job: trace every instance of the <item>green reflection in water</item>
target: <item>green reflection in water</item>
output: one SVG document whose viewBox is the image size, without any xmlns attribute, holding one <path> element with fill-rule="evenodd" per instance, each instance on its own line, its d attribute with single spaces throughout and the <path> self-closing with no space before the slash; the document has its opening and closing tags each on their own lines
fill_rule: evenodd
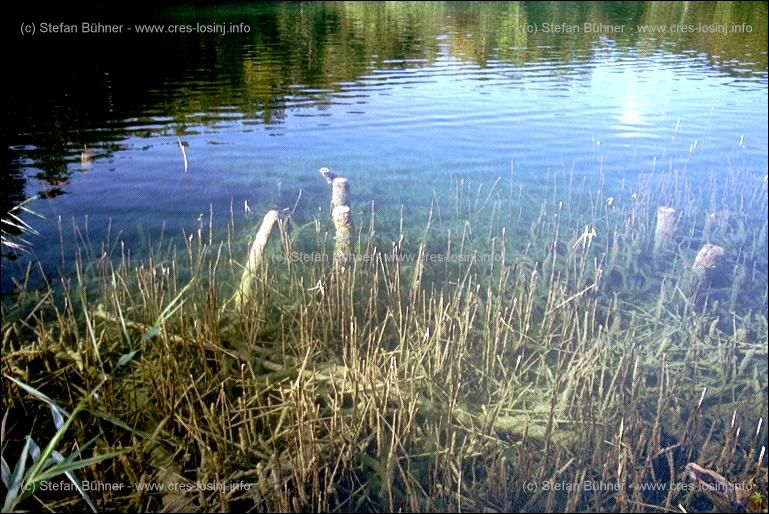
<svg viewBox="0 0 769 514">
<path fill-rule="evenodd" d="M 17 154 L 11 168 L 29 165 L 42 169 L 42 179 L 57 182 L 67 175 L 66 162 L 76 160 L 83 146 L 122 141 L 127 131 L 142 134 L 141 126 L 148 123 L 147 136 L 159 130 L 152 122 L 162 116 L 160 127 L 182 133 L 187 125 L 212 125 L 223 108 L 268 125 L 284 119 L 287 107 L 310 105 L 322 107 L 328 103 L 330 94 L 374 69 L 396 67 L 407 68 L 431 65 L 444 50 L 451 57 L 484 67 L 492 61 L 518 65 L 537 63 L 568 64 L 574 73 L 552 71 L 568 80 L 590 72 L 589 67 L 576 68 L 594 58 L 594 49 L 608 41 L 622 51 L 636 51 L 639 58 L 659 51 L 702 54 L 721 74 L 766 77 L 767 8 L 764 2 L 623 2 L 619 3 L 395 2 L 320 2 L 169 10 L 156 21 L 163 23 L 244 23 L 250 27 L 249 34 L 181 34 L 170 36 L 128 35 L 98 39 L 77 37 L 28 43 L 11 57 L 18 77 L 12 82 L 9 106 L 11 143 L 34 148 Z M 671 26 L 750 27 L 750 33 L 669 32 Z M 583 32 L 585 23 L 625 27 L 621 33 Z M 543 24 L 579 27 L 579 33 L 542 33 Z M 638 31 L 637 27 L 668 27 L 665 34 Z M 9 196 L 18 199 L 22 192 L 13 189 Z"/>
</svg>

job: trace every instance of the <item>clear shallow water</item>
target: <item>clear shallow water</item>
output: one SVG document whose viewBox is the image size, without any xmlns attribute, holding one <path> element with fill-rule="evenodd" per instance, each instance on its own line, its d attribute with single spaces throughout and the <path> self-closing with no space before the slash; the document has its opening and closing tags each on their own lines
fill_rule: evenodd
<svg viewBox="0 0 769 514">
<path fill-rule="evenodd" d="M 433 477 L 473 476 L 465 496 L 459 479 L 457 501 L 479 495 L 476 510 L 529 511 L 571 504 L 578 510 L 612 510 L 681 503 L 694 512 L 712 508 L 706 500 L 653 488 L 627 504 L 617 489 L 542 496 L 525 487 L 532 470 L 569 480 L 600 479 L 605 484 L 634 481 L 672 484 L 689 458 L 739 480 L 767 438 L 760 427 L 766 411 L 767 211 L 767 9 L 764 3 L 517 4 L 393 3 L 276 4 L 210 8 L 174 7 L 159 15 L 97 11 L 88 15 L 117 23 L 246 23 L 249 34 L 21 37 L 12 49 L 6 204 L 38 195 L 29 206 L 47 219 L 24 216 L 40 233 L 30 237 L 30 254 L 3 255 L 4 367 L 50 389 L 56 399 L 89 377 L 55 352 L 42 299 L 91 336 L 79 314 L 127 299 L 118 316 L 151 323 L 192 273 L 200 276 L 177 320 L 163 327 L 179 346 L 143 348 L 135 363 L 152 382 L 141 424 L 155 428 L 171 403 L 154 376 L 208 376 L 220 392 L 227 364 L 213 366 L 209 351 L 187 352 L 188 341 L 220 342 L 228 350 L 278 348 L 291 369 L 312 353 L 321 372 L 340 359 L 353 370 L 366 340 L 365 368 L 390 373 L 398 366 L 414 394 L 437 402 L 418 406 L 422 415 L 442 408 L 443 391 L 456 391 L 471 423 L 448 417 L 432 443 L 432 419 L 413 433 L 414 483 L 432 496 L 424 505 L 437 511 L 436 497 Z M 329 188 L 317 172 L 322 165 L 351 179 L 356 228 L 377 259 L 355 268 L 348 295 L 326 259 L 290 266 L 273 244 L 267 302 L 244 317 L 224 303 L 232 293 L 256 225 L 267 208 L 296 208 L 290 247 L 303 257 L 330 256 Z M 365 495 L 340 480 L 338 509 L 355 508 L 347 493 L 367 500 L 371 511 L 387 506 L 380 484 L 386 447 L 362 445 L 360 463 L 350 459 L 352 484 L 367 483 Z M 508 419 L 500 433 L 484 420 L 482 453 L 452 441 L 493 411 Z M 724 264 L 701 284 L 696 259 L 704 243 L 723 244 Z M 35 271 L 25 293 L 10 294 L 14 279 L 38 259 L 53 287 L 39 295 Z M 661 204 L 673 206 L 679 219 L 671 242 L 658 244 L 654 222 Z M 751 32 L 664 34 L 653 29 L 701 25 L 751 28 Z M 210 447 L 192 445 L 185 468 L 202 476 Z M 448 440 L 460 467 L 424 464 Z M 179 251 L 184 237 L 207 240 L 209 212 L 213 212 L 214 252 L 203 244 Z M 280 393 L 281 382 L 252 388 L 244 379 L 236 388 L 260 398 Z M 122 350 L 107 327 L 99 337 L 114 363 Z M 43 352 L 30 365 L 26 351 L 28 332 L 35 330 Z M 624 26 L 622 33 L 584 33 L 585 22 Z M 84 263 L 76 300 L 67 281 L 79 256 Z M 326 431 L 325 394 L 307 404 Z M 63 349 L 82 342 L 60 323 Z M 371 204 L 377 214 L 376 237 L 366 238 Z M 28 23 L 57 20 L 48 13 L 19 15 Z M 230 469 L 239 473 L 254 464 L 237 456 Z M 544 23 L 556 23 L 572 32 L 545 34 Z M 398 492 L 388 509 L 412 508 Z M 225 440 L 249 408 L 221 429 Z M 26 409 L 10 416 L 37 426 Z M 136 419 L 130 406 L 113 414 L 122 419 Z M 177 440 L 186 447 L 190 441 L 185 422 Z M 234 242 L 218 253 L 216 243 L 232 235 Z M 63 21 L 80 22 L 82 15 L 66 11 Z M 48 368 L 55 358 L 55 377 L 37 373 Z M 125 266 L 109 267 L 104 252 Z M 366 389 L 379 378 L 365 371 Z M 297 416 L 297 434 L 310 425 Z M 297 447 L 291 434 L 284 447 Z"/>
<path fill-rule="evenodd" d="M 310 219 L 327 200 L 328 190 L 316 172 L 322 165 L 350 178 L 356 203 L 427 211 L 432 193 L 448 194 L 451 175 L 491 185 L 500 175 L 534 193 L 553 173 L 602 178 L 612 187 L 654 170 L 678 170 L 694 180 L 734 167 L 767 174 L 767 8 L 763 3 L 676 4 L 632 3 L 616 4 L 378 4 L 358 3 L 276 4 L 214 8 L 175 7 L 149 20 L 102 12 L 106 22 L 159 24 L 246 23 L 249 34 L 64 36 L 40 34 L 19 40 L 11 62 L 18 73 L 9 97 L 9 162 L 4 174 L 5 208 L 26 197 L 40 195 L 30 206 L 47 220 L 28 219 L 41 235 L 31 237 L 33 256 L 51 270 L 61 265 L 58 220 L 66 227 L 86 224 L 94 242 L 105 238 L 108 225 L 129 242 L 194 229 L 213 210 L 215 226 L 224 226 L 232 211 L 242 217 L 245 203 L 258 216 L 268 208 L 291 208 L 302 190 L 297 216 Z M 745 23 L 751 33 L 641 33 L 651 27 L 708 24 L 732 28 Z M 543 33 L 544 23 L 583 27 L 585 22 L 624 26 L 623 33 Z M 4 257 L 3 291 L 29 257 L 12 261 Z M 184 141 L 190 168 L 185 172 L 178 140 Z M 95 153 L 84 162 L 81 157 L 85 147 Z M 70 230 L 65 230 L 65 249 L 71 247 Z"/>
</svg>

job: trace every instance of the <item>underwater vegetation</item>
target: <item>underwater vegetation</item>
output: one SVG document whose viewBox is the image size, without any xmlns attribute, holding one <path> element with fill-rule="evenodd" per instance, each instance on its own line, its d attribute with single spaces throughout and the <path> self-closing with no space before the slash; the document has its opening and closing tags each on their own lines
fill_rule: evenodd
<svg viewBox="0 0 769 514">
<path fill-rule="evenodd" d="M 155 243 L 140 257 L 117 238 L 96 247 L 82 237 L 73 275 L 46 276 L 41 265 L 30 265 L 14 293 L 2 302 L 3 443 L 4 510 L 285 511 L 709 511 L 716 501 L 699 486 L 720 477 L 724 483 L 761 484 L 750 495 L 765 495 L 767 460 L 767 177 L 732 167 L 700 182 L 674 171 L 645 173 L 635 183 L 612 186 L 569 175 L 549 177 L 542 189 L 529 190 L 512 175 L 489 184 L 453 175 L 444 191 L 427 193 L 422 210 L 356 200 L 355 181 L 325 173 L 333 206 L 320 205 L 313 219 L 296 219 L 290 209 L 268 212 L 262 225 L 238 232 L 233 216 L 221 241 L 209 226 Z"/>
</svg>

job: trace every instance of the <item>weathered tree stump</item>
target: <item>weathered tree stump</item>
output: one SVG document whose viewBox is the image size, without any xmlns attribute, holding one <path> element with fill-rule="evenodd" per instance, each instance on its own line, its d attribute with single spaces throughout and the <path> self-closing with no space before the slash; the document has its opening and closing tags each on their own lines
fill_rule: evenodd
<svg viewBox="0 0 769 514">
<path fill-rule="evenodd" d="M 335 268 L 344 270 L 352 255 L 352 238 L 353 234 L 352 213 L 350 206 L 350 192 L 348 180 L 343 177 L 338 177 L 330 172 L 326 167 L 320 169 L 320 173 L 332 187 L 332 197 L 331 201 L 332 217 L 335 228 L 335 239 L 334 260 Z"/>
<path fill-rule="evenodd" d="M 264 254 L 273 226 L 279 221 L 279 212 L 276 210 L 270 210 L 264 217 L 259 229 L 253 241 L 239 287 L 235 294 L 234 299 L 236 308 L 240 308 L 249 301 L 253 293 L 254 283 L 262 266 L 264 258 Z"/>
<path fill-rule="evenodd" d="M 714 281 L 719 281 L 721 270 L 721 262 L 725 251 L 722 247 L 708 243 L 705 243 L 698 253 L 690 269 L 685 269 L 681 282 L 681 290 L 684 294 L 692 303 L 696 304 L 701 292 L 705 291 L 712 286 Z"/>
<path fill-rule="evenodd" d="M 343 177 L 335 177 L 332 182 L 332 198 L 331 205 L 332 209 L 339 206 L 350 206 L 350 200 L 349 185 L 347 179 Z"/>
<path fill-rule="evenodd" d="M 711 281 L 715 278 L 719 265 L 724 254 L 724 249 L 717 245 L 706 243 L 702 247 L 698 253 L 692 266 L 692 270 L 700 280 L 707 281 Z"/>
<path fill-rule="evenodd" d="M 348 205 L 334 206 L 332 215 L 336 232 L 334 258 L 335 266 L 345 266 L 349 261 L 352 255 L 352 238 L 353 230 L 351 209 Z"/>
<path fill-rule="evenodd" d="M 654 252 L 655 254 L 659 253 L 672 238 L 676 229 L 675 209 L 668 207 L 659 207 L 657 210 L 657 215 L 654 239 Z"/>
</svg>

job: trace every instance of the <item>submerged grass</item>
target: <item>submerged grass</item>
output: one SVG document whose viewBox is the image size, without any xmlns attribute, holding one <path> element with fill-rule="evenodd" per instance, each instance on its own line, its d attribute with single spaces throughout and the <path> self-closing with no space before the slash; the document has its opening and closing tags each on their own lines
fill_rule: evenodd
<svg viewBox="0 0 769 514">
<path fill-rule="evenodd" d="M 766 473 L 764 414 L 767 408 L 767 181 L 732 169 L 725 177 L 695 184 L 674 173 L 650 174 L 609 194 L 567 176 L 539 194 L 500 178 L 489 188 L 452 177 L 449 194 L 432 193 L 426 212 L 355 206 L 356 252 L 343 269 L 334 266 L 330 216 L 281 223 L 242 306 L 230 300 L 245 268 L 246 245 L 233 241 L 234 223 L 221 244 L 202 228 L 184 236 L 181 247 L 161 240 L 139 261 L 121 243 L 109 243 L 96 253 L 83 237 L 76 278 L 59 277 L 43 288 L 20 287 L 13 300 L 3 303 L 2 345 L 3 399 L 8 415 L 2 455 L 18 454 L 28 435 L 54 438 L 93 464 L 80 471 L 80 481 L 103 486 L 89 495 L 99 510 L 416 511 L 650 511 L 704 508 L 708 500 L 682 486 L 687 462 L 696 462 L 736 481 Z M 41 405 L 31 402 L 18 380 L 68 406 L 83 405 L 105 415 L 72 421 L 65 434 L 58 434 Z M 692 282 L 690 265 L 702 243 L 723 244 L 728 264 L 720 282 Z M 21 508 L 82 509 L 82 495 L 39 489 Z M 678 223 L 670 246 L 653 251 L 657 206 L 675 207 Z M 81 452 L 77 442 L 94 439 L 94 444 Z M 42 271 L 30 266 L 28 279 Z"/>
</svg>

